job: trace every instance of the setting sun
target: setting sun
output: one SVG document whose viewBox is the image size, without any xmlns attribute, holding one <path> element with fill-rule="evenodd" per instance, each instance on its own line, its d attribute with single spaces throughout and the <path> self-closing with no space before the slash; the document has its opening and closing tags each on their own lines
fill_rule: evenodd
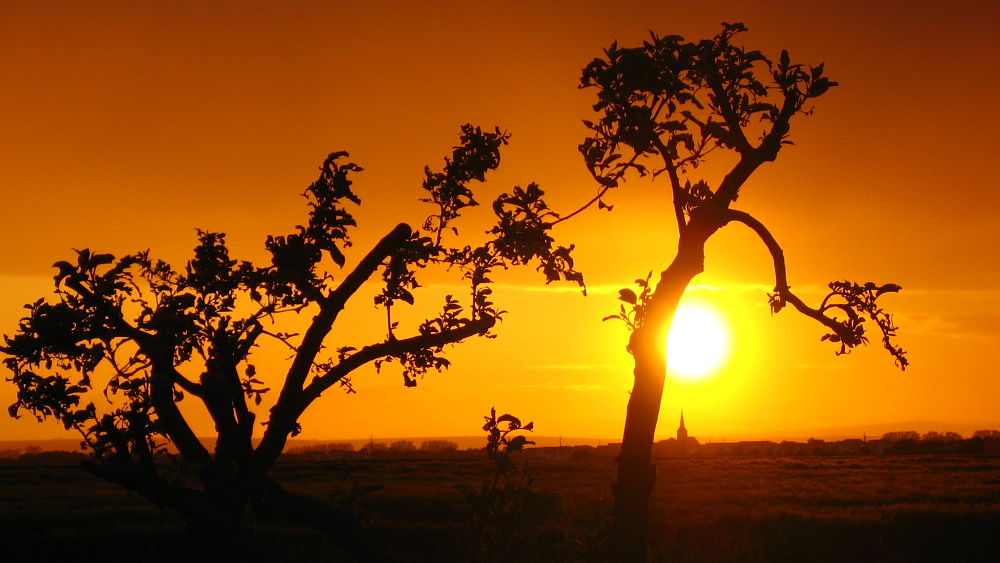
<svg viewBox="0 0 1000 563">
<path fill-rule="evenodd" d="M 727 358 L 729 350 L 728 332 L 719 312 L 704 304 L 682 304 L 677 309 L 667 340 L 667 350 L 668 372 L 672 377 L 687 381 L 696 381 L 704 379 L 714 374 Z"/>
</svg>

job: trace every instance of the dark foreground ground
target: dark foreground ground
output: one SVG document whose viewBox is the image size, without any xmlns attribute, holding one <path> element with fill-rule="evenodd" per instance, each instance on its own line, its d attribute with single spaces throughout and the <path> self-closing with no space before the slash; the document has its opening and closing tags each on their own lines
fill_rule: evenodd
<svg viewBox="0 0 1000 563">
<path fill-rule="evenodd" d="M 654 561 L 923 562 L 1000 561 L 1000 457 L 811 457 L 744 459 L 660 459 L 652 507 L 651 549 Z M 288 488 L 339 504 L 366 485 L 384 485 L 384 490 L 363 495 L 354 505 L 369 519 L 377 535 L 399 561 L 601 561 L 610 510 L 610 486 L 615 472 L 612 460 L 591 460 L 533 463 L 533 488 L 544 502 L 526 507 L 525 519 L 551 515 L 541 528 L 507 521 L 508 528 L 481 534 L 471 522 L 470 509 L 456 485 L 480 486 L 488 469 L 485 463 L 463 460 L 317 462 L 287 463 L 278 466 L 274 475 Z M 72 467 L 0 467 L 0 561 L 345 561 L 323 537 L 308 530 L 248 521 L 254 535 L 242 541 L 239 555 L 200 552 L 176 516 Z"/>
</svg>

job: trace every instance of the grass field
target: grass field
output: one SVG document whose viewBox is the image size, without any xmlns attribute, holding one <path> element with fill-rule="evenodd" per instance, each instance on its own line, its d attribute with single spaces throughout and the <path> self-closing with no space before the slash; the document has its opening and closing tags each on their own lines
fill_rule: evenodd
<svg viewBox="0 0 1000 563">
<path fill-rule="evenodd" d="M 668 459 L 658 461 L 658 482 L 651 505 L 651 548 L 654 561 L 902 561 L 1000 561 L 1000 457 L 887 456 L 883 457 L 843 457 Z M 488 470 L 485 462 L 462 460 L 280 463 L 273 475 L 289 489 L 332 502 L 342 502 L 355 483 L 386 487 L 363 497 L 358 506 L 399 561 L 599 561 L 610 510 L 610 486 L 615 474 L 612 460 L 597 460 L 533 463 L 534 490 L 559 499 L 562 513 L 544 526 L 511 538 L 504 550 L 484 543 L 470 524 L 469 508 L 455 484 L 480 485 Z M 72 467 L 0 467 L 0 551 L 5 561 L 183 561 L 198 560 L 178 517 Z M 251 523 L 255 532 L 238 554 L 213 553 L 210 560 L 337 561 L 344 560 L 318 533 L 271 524 Z"/>
</svg>

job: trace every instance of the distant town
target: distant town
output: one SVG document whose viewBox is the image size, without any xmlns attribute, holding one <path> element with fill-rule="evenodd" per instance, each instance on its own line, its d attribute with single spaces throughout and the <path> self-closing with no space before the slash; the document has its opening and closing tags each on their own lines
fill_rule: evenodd
<svg viewBox="0 0 1000 563">
<path fill-rule="evenodd" d="M 682 414 L 676 436 L 655 443 L 651 452 L 654 459 L 689 457 L 772 457 L 817 456 L 926 455 L 1000 455 L 1000 430 L 977 430 L 968 439 L 955 432 L 939 432 L 893 431 L 876 438 L 867 437 L 837 440 L 809 439 L 803 442 L 791 441 L 747 440 L 731 442 L 726 441 L 701 443 L 696 437 L 689 435 Z M 282 461 L 317 461 L 363 459 L 476 459 L 483 457 L 483 447 L 459 448 L 459 442 L 446 439 L 433 439 L 420 441 L 402 440 L 387 442 L 370 439 L 367 443 L 347 442 L 306 442 L 301 445 L 290 445 L 281 456 Z M 21 465 L 62 465 L 73 464 L 87 458 L 87 454 L 61 443 L 72 441 L 60 440 L 58 448 L 44 448 L 37 445 L 0 449 L 0 466 Z M 614 459 L 620 452 L 621 443 L 610 442 L 593 446 L 589 445 L 527 446 L 522 454 L 529 459 L 558 460 Z M 455 438 L 469 444 L 469 437 Z"/>
<path fill-rule="evenodd" d="M 832 456 L 896 455 L 1000 455 L 1000 430 L 977 430 L 968 438 L 951 431 L 919 433 L 915 431 L 899 431 L 889 432 L 876 439 L 867 437 L 829 441 L 821 439 L 810 439 L 804 442 L 757 440 L 701 443 L 696 437 L 689 435 L 682 412 L 676 436 L 654 443 L 652 451 L 652 458 L 699 457 L 772 457 L 823 455 Z M 349 458 L 403 459 L 410 458 L 466 458 L 481 455 L 482 448 L 458 449 L 457 443 L 444 440 L 423 441 L 418 448 L 413 442 L 403 440 L 389 443 L 371 441 L 357 449 L 346 443 L 333 443 L 311 446 L 290 447 L 281 457 L 288 460 L 315 460 Z M 620 452 L 621 442 L 611 442 L 596 446 L 587 445 L 526 447 L 523 455 L 534 459 L 565 460 L 600 458 L 615 458 Z"/>
</svg>

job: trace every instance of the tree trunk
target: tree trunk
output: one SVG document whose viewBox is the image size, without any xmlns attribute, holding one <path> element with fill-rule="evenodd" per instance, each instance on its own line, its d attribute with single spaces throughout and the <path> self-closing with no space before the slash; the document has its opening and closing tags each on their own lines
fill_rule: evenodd
<svg viewBox="0 0 1000 563">
<path fill-rule="evenodd" d="M 647 556 L 648 499 L 655 483 L 655 467 L 650 461 L 651 448 L 664 384 L 665 371 L 653 362 L 642 362 L 636 355 L 635 384 L 628 404 L 626 422 L 618 464 L 618 473 L 614 493 L 615 498 L 611 539 L 612 561 L 623 563 L 646 562 Z"/>
<path fill-rule="evenodd" d="M 293 523 L 314 529 L 327 535 L 335 545 L 360 563 L 378 563 L 391 561 L 387 554 L 387 545 L 381 545 L 361 524 L 356 516 L 346 511 L 312 498 L 291 493 L 269 479 L 265 485 L 264 495 L 254 501 L 254 509 L 261 517 Z"/>
<path fill-rule="evenodd" d="M 652 447 L 666 375 L 666 337 L 680 298 L 693 277 L 704 270 L 704 238 L 700 237 L 693 241 L 682 236 L 677 255 L 668 269 L 664 271 L 649 302 L 641 325 L 632 334 L 629 347 L 635 363 L 634 373 L 635 381 L 628 405 L 621 450 L 617 460 L 618 468 L 610 543 L 612 561 L 616 563 L 643 563 L 647 561 L 648 511 L 649 498 L 656 480 L 656 469 L 650 460 Z"/>
</svg>

